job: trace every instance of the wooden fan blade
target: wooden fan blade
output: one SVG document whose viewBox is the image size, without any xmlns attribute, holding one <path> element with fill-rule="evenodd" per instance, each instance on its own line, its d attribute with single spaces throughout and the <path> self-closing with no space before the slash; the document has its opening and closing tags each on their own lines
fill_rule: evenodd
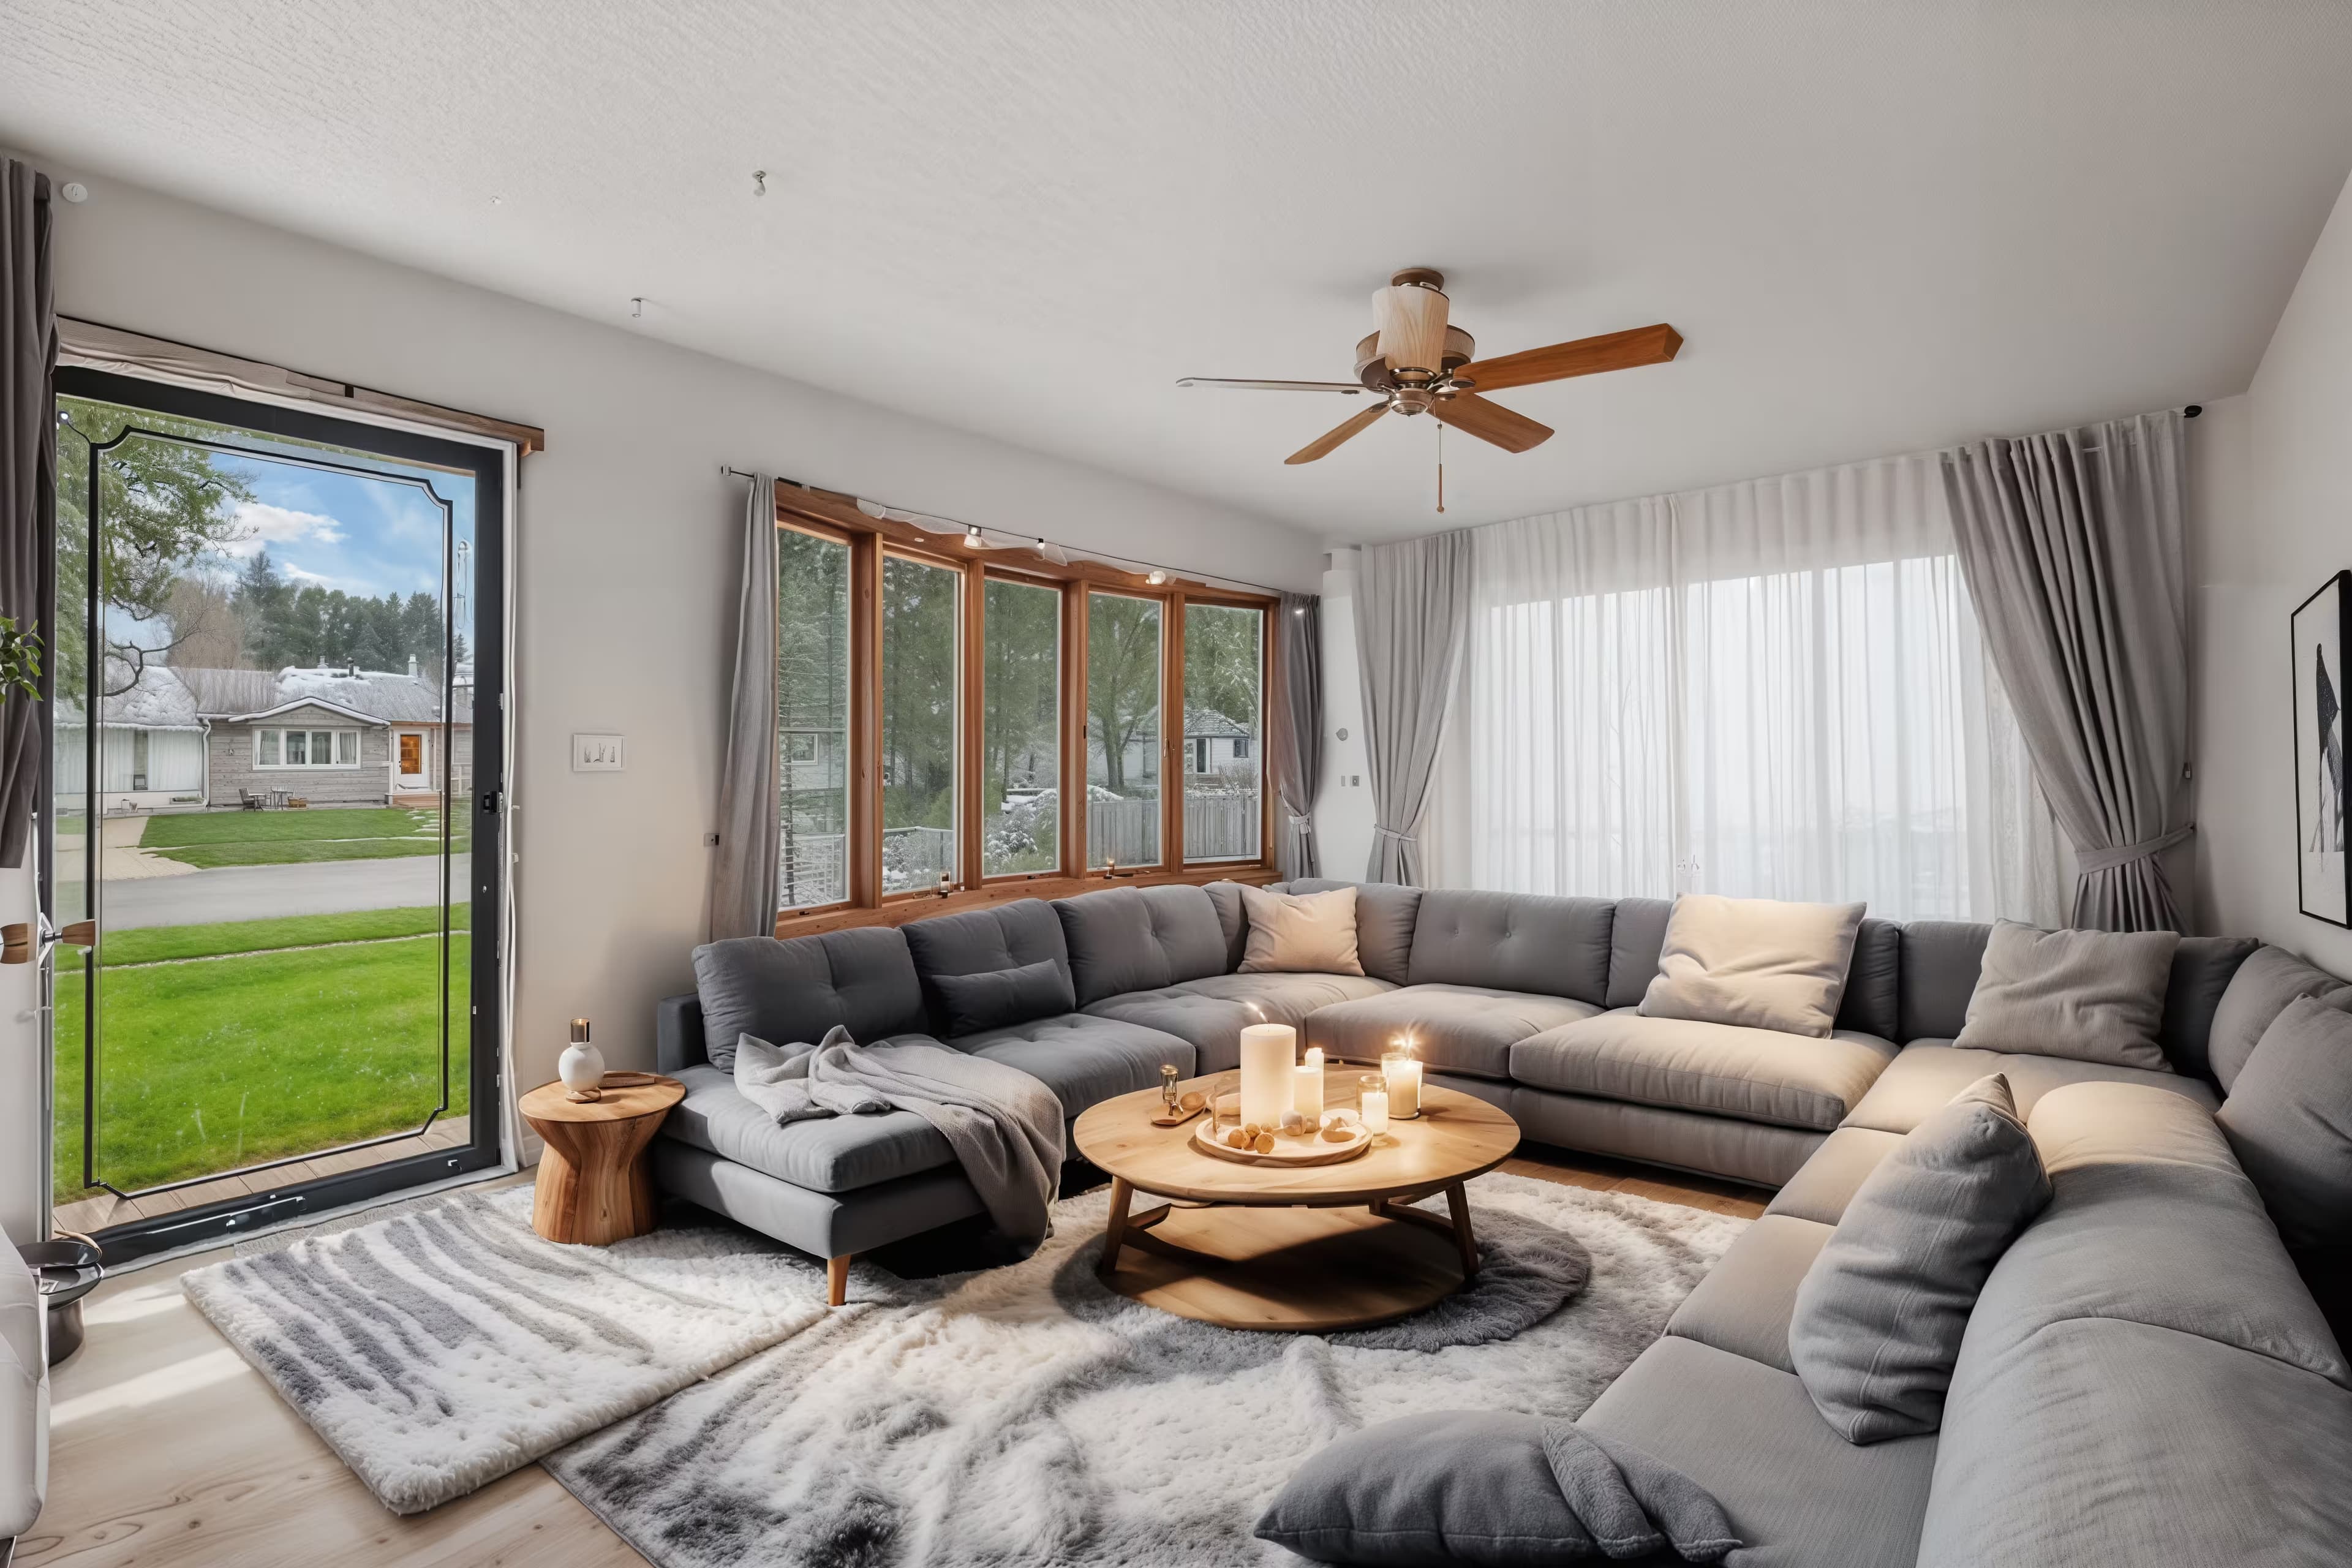
<svg viewBox="0 0 2352 1568">
<path fill-rule="evenodd" d="M 1472 384 L 1481 393 L 1672 361 L 1684 340 L 1671 325 L 1658 324 L 1547 346 L 1465 364 L 1454 373 L 1456 380 Z"/>
<path fill-rule="evenodd" d="M 1285 459 L 1286 465 L 1297 465 L 1313 461 L 1325 456 L 1370 426 L 1388 411 L 1388 405 L 1384 402 L 1366 409 Z"/>
<path fill-rule="evenodd" d="M 1311 381 L 1187 377 L 1177 380 L 1178 387 L 1213 387 L 1236 389 L 1332 392 L 1349 395 L 1364 395 L 1369 389 L 1360 382 L 1341 383 Z"/>
<path fill-rule="evenodd" d="M 1532 448 L 1553 436 L 1554 430 L 1511 410 L 1465 392 L 1448 399 L 1440 398 L 1433 402 L 1429 411 L 1442 423 L 1515 453 Z"/>
</svg>

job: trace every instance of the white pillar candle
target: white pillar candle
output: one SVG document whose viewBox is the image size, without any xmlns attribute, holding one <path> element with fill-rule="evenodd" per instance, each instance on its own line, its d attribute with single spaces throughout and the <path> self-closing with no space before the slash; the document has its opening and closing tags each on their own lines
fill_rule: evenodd
<svg viewBox="0 0 2352 1568">
<path fill-rule="evenodd" d="M 1268 1128 L 1278 1127 L 1284 1111 L 1293 1109 L 1296 1059 L 1296 1031 L 1289 1026 L 1259 1024 L 1245 1026 L 1240 1034 L 1241 1121 Z"/>
<path fill-rule="evenodd" d="M 1402 1119 L 1412 1119 L 1420 1114 L 1423 1065 L 1417 1058 L 1400 1053 L 1392 1053 L 1383 1057 L 1382 1068 L 1391 1115 Z"/>
<path fill-rule="evenodd" d="M 1320 1051 L 1309 1049 L 1307 1061 L 1297 1067 L 1295 1073 L 1294 1107 L 1310 1127 L 1319 1124 L 1324 1106 L 1324 1069 L 1319 1060 Z"/>
<path fill-rule="evenodd" d="M 1360 1117 L 1367 1132 L 1375 1135 L 1385 1133 L 1390 1126 L 1390 1097 L 1384 1089 L 1366 1088 L 1360 1091 Z"/>
</svg>

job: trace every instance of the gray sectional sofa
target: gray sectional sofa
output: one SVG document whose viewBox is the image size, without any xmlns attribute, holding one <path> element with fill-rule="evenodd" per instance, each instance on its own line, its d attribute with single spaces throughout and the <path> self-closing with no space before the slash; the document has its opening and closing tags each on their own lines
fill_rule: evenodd
<svg viewBox="0 0 2352 1568">
<path fill-rule="evenodd" d="M 1507 1108 L 1532 1140 L 1779 1188 L 1768 1209 L 1583 1420 L 1683 1469 L 1719 1497 L 1749 1542 L 1748 1568 L 2032 1563 L 2073 1567 L 2352 1563 L 2352 1369 L 2213 1117 L 2229 1083 L 2286 998 L 2277 976 L 2231 988 L 2252 941 L 2184 939 L 2174 961 L 2159 1036 L 2171 1072 L 1956 1048 L 1990 928 L 1956 922 L 1863 923 L 1834 1034 L 1825 1038 L 1642 1016 L 1633 1010 L 1657 964 L 1670 905 L 1658 900 L 1604 901 L 1365 886 L 1360 890 L 1360 976 L 1236 973 L 1246 930 L 1236 887 L 1129 888 L 782 942 L 755 939 L 698 950 L 698 993 L 660 1004 L 660 1065 L 689 1087 L 655 1147 L 663 1186 L 822 1257 L 859 1251 L 980 1211 L 940 1139 L 908 1114 L 767 1126 L 708 1058 L 708 1040 L 814 1039 L 836 1022 L 866 1039 L 924 1035 L 1027 1068 L 1053 1087 L 1072 1118 L 1102 1098 L 1155 1085 L 1162 1061 L 1187 1074 L 1232 1068 L 1246 1023 L 1287 1022 L 1328 1052 L 1362 1058 L 1409 1034 L 1436 1080 Z M 2005 1072 L 2050 1173 L 2055 1197 L 1997 1266 L 1970 1321 L 1938 1434 L 1850 1447 L 1819 1416 L 1792 1368 L 1787 1332 L 1798 1284 L 1864 1175 L 1919 1121 L 1988 1071 Z M 1051 962 L 1068 973 L 1067 1007 L 960 1036 L 949 1028 L 940 980 Z"/>
</svg>

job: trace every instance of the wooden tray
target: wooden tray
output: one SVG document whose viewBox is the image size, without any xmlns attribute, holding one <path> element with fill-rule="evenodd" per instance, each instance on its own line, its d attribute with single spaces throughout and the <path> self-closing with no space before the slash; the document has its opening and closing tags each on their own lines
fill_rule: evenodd
<svg viewBox="0 0 2352 1568">
<path fill-rule="evenodd" d="M 1318 1134 L 1295 1137 L 1276 1133 L 1273 1152 L 1232 1148 L 1213 1139 L 1211 1121 L 1204 1119 L 1194 1127 L 1191 1141 L 1196 1150 L 1217 1158 L 1242 1164 L 1279 1167 L 1307 1167 L 1334 1164 L 1358 1158 L 1370 1149 L 1373 1138 L 1359 1123 L 1352 1125 L 1353 1136 L 1348 1142 L 1327 1142 Z"/>
</svg>

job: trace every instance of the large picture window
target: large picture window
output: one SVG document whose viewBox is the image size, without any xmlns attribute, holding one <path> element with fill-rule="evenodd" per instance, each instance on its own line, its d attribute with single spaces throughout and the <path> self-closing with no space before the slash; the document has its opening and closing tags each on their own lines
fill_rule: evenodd
<svg viewBox="0 0 2352 1568">
<path fill-rule="evenodd" d="M 976 902 L 1004 895 L 983 884 L 1024 883 L 1052 898 L 1108 877 L 1203 880 L 1271 868 L 1267 861 L 1265 704 L 1271 656 L 1271 597 L 1020 549 L 976 549 L 812 491 L 779 493 L 779 738 L 782 817 L 779 926 L 803 917 L 838 924 L 842 911 L 969 893 Z"/>
<path fill-rule="evenodd" d="M 360 731 L 349 729 L 316 730 L 268 727 L 255 730 L 256 766 L 260 769 L 296 768 L 354 768 L 360 764 Z"/>
</svg>

